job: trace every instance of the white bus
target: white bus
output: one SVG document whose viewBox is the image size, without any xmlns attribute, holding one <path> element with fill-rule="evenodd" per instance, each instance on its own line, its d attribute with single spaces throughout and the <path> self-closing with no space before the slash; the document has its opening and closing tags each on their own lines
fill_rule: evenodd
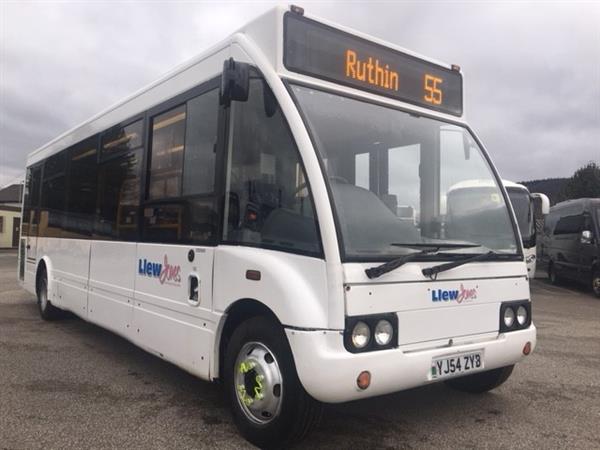
<svg viewBox="0 0 600 450">
<path fill-rule="evenodd" d="M 537 240 L 536 213 L 536 202 L 539 216 L 543 216 L 549 213 L 549 198 L 544 194 L 538 193 L 530 194 L 528 189 L 524 185 L 505 180 L 501 180 L 506 190 L 516 218 L 523 246 L 523 249 L 529 277 L 534 279 L 536 271 L 536 244 Z M 502 209 L 500 198 L 495 190 L 495 185 L 489 180 L 468 180 L 457 183 L 448 190 L 447 201 L 448 214 L 455 224 L 459 223 L 459 216 L 465 214 L 469 215 L 468 220 L 475 233 L 478 228 L 482 229 L 494 226 L 493 222 L 478 225 L 470 216 L 472 210 L 478 210 L 482 203 L 494 202 Z"/>
<path fill-rule="evenodd" d="M 63 309 L 110 330 L 199 377 L 224 383 L 235 421 L 243 436 L 259 447 L 294 443 L 316 424 L 323 404 L 367 398 L 440 381 L 462 391 L 485 392 L 501 384 L 536 345 L 536 330 L 532 322 L 528 279 L 516 220 L 508 206 L 508 196 L 487 153 L 464 119 L 461 68 L 428 59 L 364 34 L 306 16 L 300 7 L 273 9 L 187 64 L 31 153 L 28 158 L 19 275 L 26 289 L 36 294 L 43 319 L 55 319 Z M 467 218 L 461 230 L 444 221 L 440 205 L 451 185 L 470 179 L 488 180 L 494 191 L 494 202 L 482 202 L 473 213 L 475 223 L 494 222 L 492 229 L 474 232 Z M 411 221 L 398 215 L 399 206 L 414 208 Z"/>
</svg>

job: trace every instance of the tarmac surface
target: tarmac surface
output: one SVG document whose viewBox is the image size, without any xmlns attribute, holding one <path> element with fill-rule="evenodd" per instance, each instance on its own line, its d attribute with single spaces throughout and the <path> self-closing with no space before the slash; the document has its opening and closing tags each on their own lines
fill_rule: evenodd
<svg viewBox="0 0 600 450">
<path fill-rule="evenodd" d="M 0 252 L 0 449 L 59 448 L 250 448 L 249 444 L 238 435 L 218 385 L 202 381 L 166 362 L 141 350 L 122 338 L 77 318 L 69 318 L 56 322 L 45 322 L 40 319 L 34 297 L 20 288 L 16 280 L 16 253 Z M 493 392 L 478 396 L 454 392 L 441 383 L 367 400 L 326 407 L 320 428 L 298 447 L 338 449 L 387 448 L 409 449 L 476 448 L 567 448 L 600 449 L 600 301 L 583 288 L 573 285 L 555 287 L 542 280 L 532 282 L 533 315 L 538 331 L 538 347 L 532 355 L 517 367 L 508 381 Z"/>
</svg>

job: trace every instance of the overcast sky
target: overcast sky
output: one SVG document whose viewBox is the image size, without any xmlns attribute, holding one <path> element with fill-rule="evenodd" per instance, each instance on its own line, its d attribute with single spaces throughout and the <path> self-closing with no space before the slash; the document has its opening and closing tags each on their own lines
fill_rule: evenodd
<svg viewBox="0 0 600 450">
<path fill-rule="evenodd" d="M 515 180 L 570 176 L 574 170 L 590 160 L 600 161 L 600 1 L 594 2 L 312 2 L 297 0 L 308 12 L 365 32 L 442 61 L 459 64 L 465 73 L 465 103 L 468 120 L 482 139 L 503 177 Z M 111 1 L 37 2 L 0 0 L 0 186 L 23 173 L 26 155 L 46 142 L 157 78 L 163 73 L 215 43 L 277 2 L 155 2 L 115 2 Z"/>
</svg>

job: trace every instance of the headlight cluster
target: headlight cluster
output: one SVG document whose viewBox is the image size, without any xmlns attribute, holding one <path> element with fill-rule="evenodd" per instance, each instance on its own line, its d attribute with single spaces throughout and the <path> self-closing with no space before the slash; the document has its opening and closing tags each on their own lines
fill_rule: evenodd
<svg viewBox="0 0 600 450">
<path fill-rule="evenodd" d="M 514 331 L 527 328 L 531 325 L 531 301 L 514 301 L 512 302 L 505 302 L 501 304 L 500 311 L 500 332 Z"/>
<path fill-rule="evenodd" d="M 397 346 L 397 331 L 398 323 L 396 314 L 385 314 L 383 315 L 374 315 L 355 317 L 347 317 L 344 335 L 344 345 L 349 352 L 355 353 L 386 349 Z"/>
</svg>

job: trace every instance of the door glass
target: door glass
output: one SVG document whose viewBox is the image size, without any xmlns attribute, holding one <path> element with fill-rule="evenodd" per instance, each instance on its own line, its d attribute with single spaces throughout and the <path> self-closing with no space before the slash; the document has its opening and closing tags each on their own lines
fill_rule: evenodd
<svg viewBox="0 0 600 450">
<path fill-rule="evenodd" d="M 263 78 L 253 78 L 250 83 L 250 94 L 247 102 L 233 102 L 231 115 L 232 137 L 229 147 L 226 193 L 227 202 L 223 237 L 225 241 L 303 253 L 320 254 L 320 243 L 315 215 L 308 183 L 293 139 L 282 114 Z"/>
<path fill-rule="evenodd" d="M 200 95 L 173 109 L 154 117 L 152 124 L 151 157 L 149 171 L 149 197 L 143 209 L 143 239 L 150 242 L 207 244 L 214 241 L 216 237 L 215 232 L 218 226 L 216 202 L 214 193 L 215 175 L 215 146 L 217 138 L 218 107 L 218 90 L 211 90 Z"/>
</svg>

